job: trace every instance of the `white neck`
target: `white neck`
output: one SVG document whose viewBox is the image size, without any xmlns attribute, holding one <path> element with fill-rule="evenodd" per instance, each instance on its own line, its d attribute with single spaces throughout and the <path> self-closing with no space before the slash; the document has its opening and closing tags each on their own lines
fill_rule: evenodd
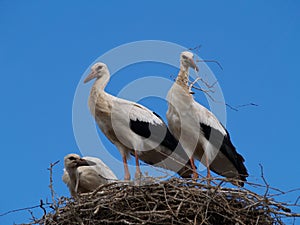
<svg viewBox="0 0 300 225">
<path fill-rule="evenodd" d="M 188 73 L 189 71 L 189 67 L 185 65 L 181 62 L 180 63 L 180 70 L 185 72 Z"/>
<path fill-rule="evenodd" d="M 99 78 L 97 78 L 93 85 L 91 89 L 90 96 L 93 100 L 93 102 L 97 102 L 96 101 L 99 95 L 101 95 L 101 93 L 104 93 L 104 90 L 106 86 L 109 81 L 110 77 L 110 75 L 108 71 L 107 71 Z"/>
<path fill-rule="evenodd" d="M 77 175 L 77 169 L 75 168 L 68 168 L 66 169 L 71 181 L 75 181 L 74 180 L 76 181 L 77 177 L 76 173 Z"/>
<path fill-rule="evenodd" d="M 183 88 L 186 89 L 188 89 L 189 72 L 189 68 L 188 66 L 184 66 L 181 61 L 180 66 L 180 70 L 177 77 L 176 82 L 179 85 Z"/>
<path fill-rule="evenodd" d="M 95 81 L 91 89 L 90 95 L 89 98 L 89 107 L 92 114 L 93 115 L 95 116 L 95 109 L 98 101 L 99 102 L 100 100 L 101 104 L 98 104 L 98 109 L 102 109 L 103 110 L 102 108 L 106 109 L 106 106 L 105 101 L 107 98 L 107 94 L 104 90 L 106 86 L 109 81 L 110 77 L 110 75 L 108 71 L 106 71 L 102 76 Z"/>
<path fill-rule="evenodd" d="M 99 91 L 101 90 L 102 91 L 104 90 L 106 86 L 109 81 L 110 77 L 110 75 L 109 71 L 105 71 L 101 77 L 96 79 L 96 80 L 93 85 L 92 89 L 94 89 L 94 88 Z"/>
</svg>

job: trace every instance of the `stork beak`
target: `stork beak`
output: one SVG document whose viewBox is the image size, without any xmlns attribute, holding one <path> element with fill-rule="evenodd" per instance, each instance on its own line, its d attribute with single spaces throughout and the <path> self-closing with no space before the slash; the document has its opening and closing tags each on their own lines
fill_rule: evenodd
<svg viewBox="0 0 300 225">
<path fill-rule="evenodd" d="M 82 158 L 76 160 L 76 165 L 77 167 L 82 166 L 89 166 L 89 165 L 88 161 Z"/>
<path fill-rule="evenodd" d="M 190 59 L 190 67 L 191 67 L 197 71 L 198 73 L 199 71 L 199 69 L 195 63 L 193 59 Z"/>
<path fill-rule="evenodd" d="M 92 166 L 97 164 L 93 162 L 82 158 L 76 160 L 76 165 L 77 167 L 84 166 Z"/>
<path fill-rule="evenodd" d="M 91 71 L 91 73 L 85 78 L 84 83 L 86 83 L 95 78 L 96 78 L 97 74 L 95 71 Z"/>
</svg>

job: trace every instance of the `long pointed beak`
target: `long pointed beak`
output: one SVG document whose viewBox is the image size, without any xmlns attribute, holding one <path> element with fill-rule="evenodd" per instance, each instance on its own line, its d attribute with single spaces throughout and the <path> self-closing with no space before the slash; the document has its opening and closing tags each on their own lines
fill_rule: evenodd
<svg viewBox="0 0 300 225">
<path fill-rule="evenodd" d="M 197 71 L 198 73 L 199 71 L 199 69 L 195 63 L 193 59 L 191 59 L 190 62 L 190 67 L 191 67 Z"/>
<path fill-rule="evenodd" d="M 85 78 L 84 83 L 86 83 L 95 78 L 97 74 L 95 71 L 93 71 Z"/>
<path fill-rule="evenodd" d="M 76 165 L 77 167 L 84 166 L 92 166 L 97 164 L 93 162 L 82 158 L 76 160 Z"/>
<path fill-rule="evenodd" d="M 89 166 L 89 164 L 87 160 L 81 158 L 76 160 L 76 165 L 77 167 L 84 166 Z"/>
</svg>

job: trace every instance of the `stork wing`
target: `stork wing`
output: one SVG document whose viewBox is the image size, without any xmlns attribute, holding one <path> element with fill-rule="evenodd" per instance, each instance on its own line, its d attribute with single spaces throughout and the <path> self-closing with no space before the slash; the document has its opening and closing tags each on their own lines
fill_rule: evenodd
<svg viewBox="0 0 300 225">
<path fill-rule="evenodd" d="M 129 114 L 129 126 L 131 130 L 136 134 L 148 140 L 157 144 L 157 148 L 144 151 L 140 152 L 139 158 L 150 165 L 154 165 L 162 167 L 168 169 L 176 171 L 181 176 L 187 178 L 191 177 L 192 171 L 188 155 L 186 153 L 177 139 L 172 135 L 167 126 L 159 115 L 143 106 L 139 104 L 120 99 L 119 103 L 122 104 L 122 109 Z M 171 159 L 167 162 L 167 166 L 160 163 L 166 160 L 167 158 Z M 181 168 L 178 172 L 176 168 Z"/>
<path fill-rule="evenodd" d="M 194 110 L 191 111 L 195 113 L 194 118 L 197 118 L 199 122 L 200 122 L 208 126 L 217 130 L 223 135 L 227 135 L 226 129 L 224 127 L 215 116 L 213 113 L 206 108 L 195 101 L 194 100 L 193 105 Z"/>
<path fill-rule="evenodd" d="M 178 140 L 172 135 L 164 122 L 160 116 L 154 112 L 139 104 L 122 99 L 117 99 L 117 103 L 120 104 L 117 108 L 122 108 L 123 112 L 128 114 L 129 120 L 129 125 L 131 130 L 135 133 L 145 138 L 149 138 L 153 141 L 164 146 L 173 151 L 178 145 Z"/>
<path fill-rule="evenodd" d="M 205 137 L 211 144 L 217 148 L 219 148 L 220 152 L 225 155 L 225 156 L 234 166 L 238 172 L 241 180 L 245 180 L 248 175 L 247 170 L 244 164 L 244 159 L 236 150 L 230 139 L 230 138 L 228 133 L 226 129 L 227 135 L 224 136 L 220 131 L 219 131 L 200 122 L 200 126 Z M 214 171 L 214 172 L 225 174 L 230 171 Z M 212 162 L 211 167 L 213 171 L 214 167 L 214 162 Z M 225 168 L 225 166 L 222 167 Z"/>
<path fill-rule="evenodd" d="M 147 151 L 142 152 L 139 157 L 145 162 L 149 164 L 158 166 L 175 171 L 183 178 L 191 178 L 192 170 L 189 158 L 179 142 L 171 133 L 168 128 L 159 115 L 154 112 L 152 112 L 157 118 L 161 120 L 162 124 L 157 124 L 136 120 L 130 120 L 130 129 L 135 133 L 156 143 L 160 145 L 158 148 Z M 182 168 L 179 171 L 178 168 Z"/>
<path fill-rule="evenodd" d="M 229 133 L 225 128 L 211 112 L 203 106 L 195 102 L 195 106 L 197 107 L 197 115 L 201 131 L 202 131 L 204 136 L 214 147 L 218 148 L 223 155 L 232 163 L 240 175 L 240 180 L 245 180 L 248 175 L 247 170 L 244 164 L 244 159 L 236 150 L 230 139 Z M 213 161 L 210 169 L 214 170 L 213 165 Z M 220 174 L 220 171 L 215 171 L 219 174 Z"/>
<path fill-rule="evenodd" d="M 115 97 L 112 108 L 112 113 L 117 113 L 121 115 L 124 115 L 131 120 L 135 121 L 137 120 L 154 124 L 162 124 L 163 122 L 160 118 L 155 115 L 152 111 L 145 107 L 137 103 L 133 102 L 123 99 L 117 98 Z M 118 110 L 123 110 L 121 111 Z"/>
<path fill-rule="evenodd" d="M 178 140 L 171 134 L 168 128 L 159 115 L 154 112 L 152 112 L 157 118 L 161 120 L 161 124 L 158 124 L 141 121 L 137 119 L 138 120 L 130 120 L 130 129 L 135 133 L 145 138 L 151 138 L 151 140 L 164 146 L 172 151 L 174 151 L 176 148 L 178 144 Z"/>
<path fill-rule="evenodd" d="M 89 162 L 91 162 L 91 164 L 90 168 L 96 171 L 98 175 L 104 178 L 105 179 L 113 181 L 114 180 L 118 180 L 118 179 L 111 169 L 101 160 L 99 158 L 91 157 L 82 157 Z"/>
</svg>

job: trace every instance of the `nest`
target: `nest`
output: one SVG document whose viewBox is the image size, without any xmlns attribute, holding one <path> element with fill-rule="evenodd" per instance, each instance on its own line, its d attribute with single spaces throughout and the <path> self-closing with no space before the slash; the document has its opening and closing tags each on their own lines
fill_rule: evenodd
<svg viewBox="0 0 300 225">
<path fill-rule="evenodd" d="M 281 218 L 300 216 L 299 214 L 294 214 L 282 203 L 277 202 L 266 195 L 259 195 L 253 192 L 243 188 L 230 188 L 222 186 L 225 182 L 222 179 L 211 181 L 219 184 L 215 185 L 208 185 L 207 180 L 203 179 L 197 182 L 191 180 L 172 178 L 173 179 L 163 181 L 149 180 L 141 185 L 121 181 L 101 186 L 92 193 L 79 195 L 77 199 L 67 198 L 62 198 L 56 203 L 60 207 L 53 207 L 52 212 L 45 214 L 42 219 L 36 220 L 31 224 L 49 224 L 62 225 L 77 224 L 81 225 L 106 224 L 175 224 L 230 225 L 252 225 L 284 224 Z"/>
</svg>

